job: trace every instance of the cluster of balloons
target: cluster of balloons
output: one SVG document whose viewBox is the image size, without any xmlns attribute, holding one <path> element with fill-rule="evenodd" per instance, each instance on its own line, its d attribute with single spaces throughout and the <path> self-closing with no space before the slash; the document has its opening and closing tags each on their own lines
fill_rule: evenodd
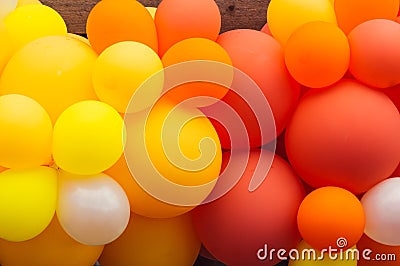
<svg viewBox="0 0 400 266">
<path fill-rule="evenodd" d="M 4 0 L 0 4 L 0 262 L 1 266 L 24 265 L 92 265 L 98 260 L 102 265 L 193 265 L 199 253 L 229 265 L 274 265 L 282 259 L 266 250 L 314 250 L 320 259 L 291 260 L 288 265 L 377 265 L 366 259 L 334 260 L 322 251 L 329 248 L 340 250 L 371 249 L 371 255 L 399 251 L 400 241 L 400 134 L 400 25 L 398 0 L 271 0 L 267 15 L 268 23 L 261 30 L 239 29 L 221 33 L 221 13 L 214 0 L 163 0 L 157 8 L 146 8 L 136 0 L 102 0 L 91 10 L 87 22 L 87 39 L 68 32 L 63 18 L 53 9 L 35 0 Z M 260 248 L 267 256 L 260 260 Z M 395 265 L 391 260 L 380 265 Z"/>
</svg>

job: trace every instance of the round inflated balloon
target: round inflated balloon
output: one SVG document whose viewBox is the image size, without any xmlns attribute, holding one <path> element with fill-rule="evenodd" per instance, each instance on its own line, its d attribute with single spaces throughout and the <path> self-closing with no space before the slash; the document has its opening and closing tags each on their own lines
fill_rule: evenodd
<svg viewBox="0 0 400 266">
<path fill-rule="evenodd" d="M 109 47 L 101 53 L 97 60 L 93 70 L 93 85 L 96 93 L 100 100 L 111 105 L 120 113 L 139 111 L 148 107 L 159 97 L 163 88 L 163 74 L 158 74 L 159 78 L 154 81 L 151 87 L 145 87 L 150 89 L 143 92 L 137 89 L 150 77 L 163 69 L 163 65 L 157 54 L 149 47 L 141 43 L 135 42 L 120 42 Z M 133 95 L 140 92 L 144 95 L 135 97 L 142 97 L 135 105 L 130 106 L 129 110 L 127 110 L 128 105 Z"/>
<path fill-rule="evenodd" d="M 155 14 L 157 10 L 157 8 L 155 7 L 146 7 L 146 8 L 149 12 L 154 20 L 155 17 Z"/>
<path fill-rule="evenodd" d="M 221 26 L 221 17 L 219 9 L 214 0 L 199 0 L 195 1 L 177 0 L 164 0 L 159 5 L 155 17 L 155 22 L 157 29 L 159 44 L 159 53 L 162 57 L 168 49 L 176 43 L 189 38 L 206 38 L 214 41 L 217 39 Z"/>
<path fill-rule="evenodd" d="M 0 21 L 2 20 L 17 7 L 18 1 L 19 0 L 4 0 L 0 2 Z"/>
<path fill-rule="evenodd" d="M 391 246 L 382 244 L 370 239 L 365 233 L 357 244 L 357 248 L 361 254 L 357 266 L 373 266 L 377 265 L 388 266 L 398 266 L 397 256 L 400 252 L 400 246 Z"/>
<path fill-rule="evenodd" d="M 89 245 L 103 245 L 111 242 L 118 238 L 124 231 L 128 223 L 130 215 L 130 209 L 129 202 L 122 187 L 110 177 L 105 174 L 99 174 L 91 176 L 79 176 L 62 171 L 59 175 L 59 192 L 56 212 L 61 225 L 64 229 L 72 238 L 81 243 Z"/>
<path fill-rule="evenodd" d="M 273 36 L 284 46 L 291 35 L 297 28 L 308 22 L 317 21 L 322 21 L 336 24 L 336 18 L 334 8 L 330 1 L 331 0 L 271 0 L 268 8 L 267 15 L 268 24 Z"/>
<path fill-rule="evenodd" d="M 399 9 L 399 0 L 386 0 L 377 2 L 373 0 L 354 0 L 350 1 L 346 0 L 335 0 L 334 5 L 336 15 L 338 24 L 341 29 L 347 34 L 354 28 L 358 25 L 366 21 L 376 19 L 385 19 L 394 20 L 397 16 Z M 377 37 L 373 37 L 371 40 Z"/>
<path fill-rule="evenodd" d="M 51 147 L 53 127 L 50 118 L 42 106 L 32 99 L 23 95 L 13 94 L 0 96 L 0 130 L 1 134 L 0 143 L 0 165 L 9 168 L 23 168 L 39 166 L 49 162 L 51 159 Z"/>
<path fill-rule="evenodd" d="M 288 40 L 285 49 L 285 60 L 287 68 L 296 81 L 305 86 L 312 88 L 319 88 L 329 86 L 340 80 L 348 70 L 350 58 L 350 49 L 347 37 L 337 26 L 331 23 L 318 21 L 307 23 L 295 30 Z"/>
<path fill-rule="evenodd" d="M 329 185 L 342 187 L 354 193 L 363 193 L 379 182 L 390 176 L 398 164 L 400 153 L 400 143 L 397 138 L 400 131 L 400 118 L 398 110 L 390 99 L 383 93 L 372 89 L 352 80 L 343 80 L 329 88 L 310 90 L 301 100 L 286 131 L 286 149 L 289 160 L 296 171 L 307 183 L 314 187 L 321 187 Z"/>
<path fill-rule="evenodd" d="M 18 0 L 18 1 L 17 7 L 26 6 L 24 5 L 39 4 L 43 4 L 38 0 Z"/>
<path fill-rule="evenodd" d="M 15 50 L 38 38 L 46 36 L 59 35 L 67 35 L 67 27 L 62 17 L 53 9 L 44 5 L 24 5 L 26 6 L 19 7 L 9 14 L 4 20 L 4 22 L 14 46 Z"/>
<path fill-rule="evenodd" d="M 35 167 L 37 168 L 17 169 L 11 169 L 0 173 L 0 237 L 6 240 L 15 242 L 28 240 L 33 238 L 40 234 L 49 224 L 55 212 L 57 196 L 57 174 L 54 169 L 46 167 Z"/>
<path fill-rule="evenodd" d="M 366 213 L 366 222 L 365 233 L 373 240 L 382 244 L 391 245 L 400 245 L 400 213 L 397 208 L 400 201 L 400 198 L 397 192 L 400 186 L 400 177 L 395 177 L 383 181 L 375 186 L 366 193 L 361 200 Z"/>
<path fill-rule="evenodd" d="M 79 101 L 97 99 L 93 89 L 91 77 L 94 64 L 96 59 L 96 55 L 90 47 L 80 41 L 70 37 L 60 36 L 49 36 L 33 41 L 17 52 L 10 60 L 3 72 L 0 78 L 0 94 L 22 94 L 32 98 L 42 105 L 51 117 L 53 124 L 61 113 L 69 106 Z"/>
<path fill-rule="evenodd" d="M 85 266 L 94 265 L 103 250 L 104 246 L 90 246 L 81 244 L 72 239 L 62 228 L 59 223 L 55 215 L 54 218 L 46 229 L 39 235 L 33 239 L 21 242 L 12 242 L 0 239 L 0 264 L 6 266 L 18 266 L 22 265 L 43 266 L 53 266 L 55 265 L 62 266 L 80 265 Z"/>
<path fill-rule="evenodd" d="M 315 190 L 306 196 L 299 208 L 297 218 L 298 228 L 304 240 L 314 248 L 320 250 L 332 248 L 339 249 L 347 249 L 355 245 L 361 237 L 363 233 L 365 224 L 365 217 L 362 205 L 355 195 L 344 189 L 336 187 L 324 187 Z"/>
<path fill-rule="evenodd" d="M 355 78 L 368 85 L 379 88 L 388 88 L 400 84 L 400 52 L 398 48 L 400 45 L 400 24 L 390 20 L 380 19 L 375 19 L 363 23 L 352 30 L 348 36 L 351 52 L 351 57 L 349 69 L 351 73 Z"/>
<path fill-rule="evenodd" d="M 94 50 L 99 54 L 105 49 L 113 44 L 123 41 L 136 41 L 147 45 L 157 52 L 158 48 L 156 28 L 152 16 L 144 6 L 140 2 L 133 0 L 105 0 L 97 3 L 95 7 L 90 12 L 87 20 L 86 29 L 89 40 Z"/>
<path fill-rule="evenodd" d="M 173 265 L 193 265 L 198 255 L 201 244 L 194 230 L 190 213 L 173 218 L 167 219 L 151 219 L 136 215 L 131 218 L 127 228 L 123 234 L 115 241 L 106 246 L 99 260 L 100 264 L 105 266 L 124 265 L 152 265 L 156 266 Z"/>
<path fill-rule="evenodd" d="M 124 124 L 123 120 L 117 111 L 110 106 L 102 102 L 96 101 L 84 101 L 75 104 L 66 109 L 59 117 L 54 127 L 52 149 L 54 161 L 61 169 L 75 174 L 86 175 L 97 174 L 111 167 L 120 157 L 123 151 L 124 141 Z"/>
<path fill-rule="evenodd" d="M 273 159 L 272 166 L 268 173 L 259 173 L 267 176 L 264 181 L 255 191 L 249 192 L 249 185 L 258 164 L 267 164 L 274 155 L 273 153 L 261 153 L 255 149 L 250 154 L 243 152 L 231 157 L 229 152 L 224 153 L 224 165 L 231 163 L 235 165 L 242 160 L 247 160 L 247 156 L 251 156 L 245 169 L 237 169 L 238 173 L 244 170 L 242 177 L 235 187 L 222 197 L 210 203 L 198 207 L 193 211 L 195 228 L 204 246 L 218 260 L 228 265 L 274 265 L 280 260 L 276 257 L 269 258 L 268 253 L 265 259 L 265 245 L 270 249 L 284 248 L 288 250 L 295 247 L 300 240 L 296 219 L 297 211 L 305 194 L 302 183 L 287 163 L 276 155 Z"/>
</svg>

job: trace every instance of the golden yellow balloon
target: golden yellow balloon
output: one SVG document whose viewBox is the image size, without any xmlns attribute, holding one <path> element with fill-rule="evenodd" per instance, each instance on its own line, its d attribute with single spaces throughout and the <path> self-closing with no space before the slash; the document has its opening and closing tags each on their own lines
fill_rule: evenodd
<svg viewBox="0 0 400 266">
<path fill-rule="evenodd" d="M 0 238 L 10 241 L 23 241 L 31 239 L 40 234 L 50 223 L 55 213 L 57 196 L 57 174 L 55 169 L 41 166 L 40 167 L 24 169 L 11 169 L 0 173 Z"/>
<path fill-rule="evenodd" d="M 337 24 L 334 8 L 330 0 L 271 0 L 268 8 L 267 15 L 268 24 L 273 36 L 284 46 L 292 33 L 299 27 L 309 22 L 316 21 L 322 21 Z"/>
<path fill-rule="evenodd" d="M 51 159 L 52 123 L 48 115 L 41 105 L 32 99 L 23 95 L 12 94 L 8 95 L 0 96 L 0 130 L 1 134 L 0 141 L 0 165 L 9 168 L 23 168 L 39 166 L 49 162 Z"/>
<path fill-rule="evenodd" d="M 110 106 L 102 102 L 96 101 L 84 101 L 75 104 L 66 109 L 59 117 L 54 127 L 53 140 L 53 157 L 57 166 L 68 172 L 79 175 L 91 175 L 100 173 L 112 166 L 120 157 L 123 151 L 124 141 L 124 122 L 119 113 Z"/>
<path fill-rule="evenodd" d="M 154 20 L 155 17 L 155 14 L 157 10 L 157 8 L 155 7 L 146 7 L 146 8 L 149 12 Z"/>
<path fill-rule="evenodd" d="M 15 49 L 20 48 L 30 42 L 41 37 L 55 35 L 67 35 L 67 27 L 62 17 L 53 9 L 44 5 L 26 5 L 17 8 L 7 16 L 4 20 L 5 25 L 10 34 Z"/>
<path fill-rule="evenodd" d="M 0 75 L 14 52 L 14 49 L 12 45 L 11 40 L 9 36 L 3 23 L 0 22 L 0 71 Z"/>
<path fill-rule="evenodd" d="M 18 0 L 17 8 L 18 7 L 19 7 L 32 4 L 43 4 L 38 0 Z"/>
<path fill-rule="evenodd" d="M 151 105 L 159 96 L 163 88 L 163 75 L 157 75 L 157 79 L 151 86 L 147 86 L 148 90 L 137 90 L 142 94 L 140 102 L 138 101 L 127 110 L 130 100 L 141 84 L 154 74 L 162 71 L 163 65 L 156 52 L 149 47 L 141 43 L 128 41 L 115 44 L 109 47 L 101 53 L 96 62 L 93 72 L 93 83 L 96 93 L 100 100 L 109 104 L 121 113 L 139 111 L 144 109 Z"/>
<path fill-rule="evenodd" d="M 17 52 L 10 60 L 4 70 L 0 79 L 0 94 L 22 94 L 30 97 L 34 99 L 43 106 L 50 116 L 54 124 L 59 115 L 69 106 L 80 101 L 97 99 L 93 88 L 91 79 L 92 71 L 97 55 L 89 46 L 73 38 L 64 36 L 48 36 L 36 40 L 30 43 Z"/>
</svg>

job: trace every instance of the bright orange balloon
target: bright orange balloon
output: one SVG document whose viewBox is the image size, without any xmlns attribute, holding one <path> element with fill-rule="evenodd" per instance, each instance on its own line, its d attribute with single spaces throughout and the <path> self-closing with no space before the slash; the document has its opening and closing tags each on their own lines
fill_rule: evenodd
<svg viewBox="0 0 400 266">
<path fill-rule="evenodd" d="M 360 201 L 350 192 L 344 189 L 336 187 L 323 187 L 312 192 L 304 199 L 299 208 L 297 219 L 299 230 L 304 240 L 314 248 L 319 250 L 331 248 L 339 249 L 346 249 L 355 245 L 359 240 L 363 234 L 365 223 L 365 215 Z"/>
<path fill-rule="evenodd" d="M 104 247 L 105 246 L 89 246 L 78 243 L 67 235 L 61 227 L 55 215 L 52 221 L 48 227 L 38 236 L 30 240 L 22 242 L 11 242 L 1 239 L 0 240 L 0 264 L 3 266 L 19 266 L 23 265 L 40 266 L 69 266 L 73 265 L 80 266 L 89 266 L 93 265 L 99 257 Z"/>
<path fill-rule="evenodd" d="M 328 86 L 334 84 L 344 76 L 348 69 L 350 57 L 350 47 L 346 35 L 335 25 L 331 23 L 317 21 L 305 24 L 296 30 L 289 39 L 285 47 L 285 61 L 289 71 L 296 81 L 305 86 L 312 88 L 319 88 Z"/>
<path fill-rule="evenodd" d="M 92 9 L 88 17 L 86 28 L 89 41 L 95 51 L 99 54 L 108 47 L 116 43 L 123 41 L 134 41 L 143 43 L 150 47 L 156 52 L 158 51 L 157 34 L 153 18 L 145 7 L 137 1 L 133 0 L 102 0 Z"/>
</svg>

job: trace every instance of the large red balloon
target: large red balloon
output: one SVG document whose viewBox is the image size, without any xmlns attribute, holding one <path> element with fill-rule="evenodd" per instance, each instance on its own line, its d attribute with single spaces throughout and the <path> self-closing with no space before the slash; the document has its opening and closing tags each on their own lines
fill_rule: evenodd
<svg viewBox="0 0 400 266">
<path fill-rule="evenodd" d="M 274 153 L 260 153 L 259 149 L 250 152 L 249 162 L 242 177 L 236 186 L 224 196 L 213 202 L 196 208 L 193 214 L 195 227 L 203 244 L 211 254 L 224 263 L 231 266 L 256 265 L 273 265 L 280 261 L 276 257 L 272 260 L 260 261 L 256 253 L 267 245 L 269 250 L 276 248 L 294 248 L 300 240 L 296 219 L 298 208 L 305 195 L 304 188 L 300 180 L 288 164 L 282 159 L 275 155 L 271 168 L 264 182 L 255 192 L 249 192 L 249 183 L 258 162 L 262 163 L 271 159 Z M 243 152 L 231 157 L 228 151 L 224 156 L 224 166 L 230 159 L 234 163 L 241 160 L 246 160 L 248 153 Z M 265 255 L 261 252 L 261 256 Z"/>
</svg>

